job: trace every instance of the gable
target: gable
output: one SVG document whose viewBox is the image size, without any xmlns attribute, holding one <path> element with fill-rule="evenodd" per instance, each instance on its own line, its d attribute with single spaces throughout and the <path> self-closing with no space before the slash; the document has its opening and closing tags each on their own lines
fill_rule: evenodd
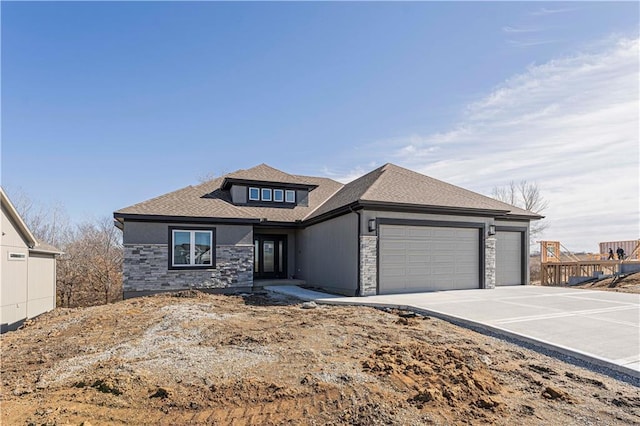
<svg viewBox="0 0 640 426">
<path fill-rule="evenodd" d="M 0 188 L 0 201 L 2 213 L 2 245 L 5 246 L 10 245 L 16 247 L 34 247 L 37 243 L 36 239 L 20 216 L 2 188 Z"/>
</svg>

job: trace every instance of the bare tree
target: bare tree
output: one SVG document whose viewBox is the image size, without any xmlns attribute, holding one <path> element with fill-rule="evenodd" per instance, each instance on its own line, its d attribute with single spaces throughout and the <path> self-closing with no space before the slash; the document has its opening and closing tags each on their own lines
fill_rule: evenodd
<svg viewBox="0 0 640 426">
<path fill-rule="evenodd" d="M 71 227 L 68 215 L 62 204 L 58 203 L 47 205 L 33 201 L 21 188 L 11 192 L 10 195 L 12 202 L 29 229 L 34 235 L 39 242 L 49 244 L 57 247 L 65 244 Z"/>
<path fill-rule="evenodd" d="M 548 206 L 548 201 L 544 199 L 537 184 L 523 180 L 518 183 L 512 181 L 507 185 L 503 187 L 494 187 L 492 191 L 492 197 L 498 200 L 537 214 L 542 214 Z M 537 237 L 547 228 L 548 224 L 543 220 L 540 220 L 531 222 L 530 229 L 530 244 L 534 244 Z"/>
<path fill-rule="evenodd" d="M 64 251 L 56 260 L 57 270 L 56 282 L 57 294 L 57 305 L 67 307 L 84 306 L 111 302 L 122 298 L 122 270 L 123 250 L 120 232 L 114 227 L 111 218 L 105 218 L 72 226 L 65 210 L 61 204 L 50 206 L 37 203 L 20 190 L 11 194 L 12 202 L 30 230 L 39 242 L 51 244 Z"/>
<path fill-rule="evenodd" d="M 104 297 L 104 304 L 108 303 L 114 299 L 114 291 L 121 294 L 122 286 L 122 276 L 123 248 L 121 238 L 121 233 L 113 225 L 113 220 L 107 217 L 100 220 L 93 224 L 86 224 L 80 228 L 85 240 L 84 242 L 88 253 L 89 261 L 87 267 L 92 288 L 97 292 L 101 292 Z"/>
</svg>

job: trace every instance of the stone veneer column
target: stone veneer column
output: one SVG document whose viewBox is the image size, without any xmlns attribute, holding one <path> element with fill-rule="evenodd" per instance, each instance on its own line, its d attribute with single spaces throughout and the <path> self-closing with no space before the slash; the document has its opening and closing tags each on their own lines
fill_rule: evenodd
<svg viewBox="0 0 640 426">
<path fill-rule="evenodd" d="M 251 287 L 253 283 L 253 245 L 222 245 L 216 247 L 216 262 L 215 269 L 184 270 L 169 270 L 168 265 L 168 246 L 164 244 L 125 244 L 124 251 L 123 273 L 124 277 L 123 286 L 124 291 L 156 291 L 179 290 L 191 288 L 220 288 Z"/>
<path fill-rule="evenodd" d="M 485 288 L 490 289 L 495 288 L 496 280 L 496 240 L 495 236 L 488 236 L 485 240 Z"/>
<path fill-rule="evenodd" d="M 360 293 L 361 296 L 377 295 L 377 236 L 372 236 L 362 235 L 360 238 Z"/>
</svg>

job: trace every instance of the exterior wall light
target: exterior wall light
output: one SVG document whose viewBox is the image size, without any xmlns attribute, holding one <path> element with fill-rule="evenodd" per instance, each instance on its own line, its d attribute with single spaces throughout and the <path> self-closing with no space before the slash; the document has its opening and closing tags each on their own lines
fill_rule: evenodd
<svg viewBox="0 0 640 426">
<path fill-rule="evenodd" d="M 376 229 L 376 220 L 374 219 L 369 219 L 368 222 L 368 231 L 370 232 L 374 232 Z"/>
<path fill-rule="evenodd" d="M 488 231 L 488 235 L 491 236 L 492 236 L 496 234 L 496 226 L 492 224 L 493 225 L 489 225 Z"/>
</svg>

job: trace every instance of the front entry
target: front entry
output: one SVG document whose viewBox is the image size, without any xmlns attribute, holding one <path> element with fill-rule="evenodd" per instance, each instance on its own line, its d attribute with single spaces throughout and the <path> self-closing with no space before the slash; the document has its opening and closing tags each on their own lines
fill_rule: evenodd
<svg viewBox="0 0 640 426">
<path fill-rule="evenodd" d="M 254 234 L 254 279 L 260 279 L 287 278 L 287 235 L 266 235 Z"/>
</svg>

